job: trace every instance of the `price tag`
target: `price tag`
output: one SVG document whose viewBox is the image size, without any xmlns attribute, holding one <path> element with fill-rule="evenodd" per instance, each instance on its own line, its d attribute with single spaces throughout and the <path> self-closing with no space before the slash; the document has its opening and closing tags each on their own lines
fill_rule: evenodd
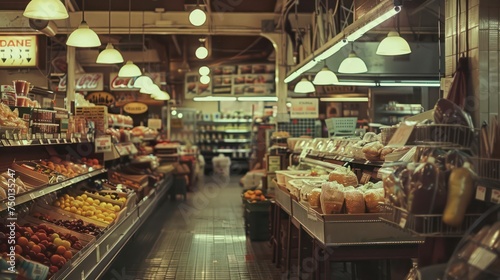
<svg viewBox="0 0 500 280">
<path fill-rule="evenodd" d="M 5 138 L 8 140 L 12 139 L 12 135 L 10 134 L 8 130 L 6 130 L 5 133 Z"/>
<path fill-rule="evenodd" d="M 10 145 L 13 146 L 18 146 L 19 145 L 17 141 L 13 140 L 9 140 Z"/>
<path fill-rule="evenodd" d="M 73 137 L 74 136 L 76 138 L 81 138 L 81 133 L 74 133 Z"/>
<path fill-rule="evenodd" d="M 481 186 L 477 186 L 475 198 L 478 200 L 483 201 L 485 201 L 486 195 L 486 187 Z"/>
<path fill-rule="evenodd" d="M 60 140 L 58 139 L 55 140 L 57 144 L 60 144 Z"/>
<path fill-rule="evenodd" d="M 17 141 L 18 139 L 19 141 L 19 136 L 17 133 L 13 135 L 13 139 Z"/>
<path fill-rule="evenodd" d="M 500 203 L 500 190 L 495 189 L 493 190 L 492 191 L 491 198 L 491 202 L 498 204 Z"/>
<path fill-rule="evenodd" d="M 36 133 L 34 139 L 41 139 L 42 138 L 42 134 L 40 133 Z"/>
<path fill-rule="evenodd" d="M 95 142 L 95 153 L 98 153 L 111 152 L 112 144 L 111 136 L 109 135 L 102 135 L 104 136 L 100 136 L 96 137 Z"/>
<path fill-rule="evenodd" d="M 315 211 L 310 207 L 309 206 L 307 214 L 307 218 L 314 221 L 317 221 L 317 216 Z"/>
<path fill-rule="evenodd" d="M 9 142 L 6 140 L 1 140 L 3 146 L 9 146 Z"/>
<path fill-rule="evenodd" d="M 62 133 L 60 134 L 62 139 L 66 139 L 67 138 L 67 134 L 66 133 Z"/>
<path fill-rule="evenodd" d="M 399 225 L 401 228 L 405 228 L 407 220 L 406 221 L 406 217 L 401 217 L 399 224 Z"/>
<path fill-rule="evenodd" d="M 67 143 L 68 143 L 67 139 L 65 138 L 61 140 L 63 141 L 62 142 L 66 144 Z"/>
<path fill-rule="evenodd" d="M 492 262 L 497 258 L 496 254 L 484 248 L 480 247 L 478 247 L 471 255 L 468 261 L 469 264 L 480 269 L 480 270 L 484 270 L 489 267 Z"/>
<path fill-rule="evenodd" d="M 55 135 L 48 133 L 44 133 L 43 138 L 46 139 L 53 139 L 54 137 L 53 136 Z"/>
</svg>

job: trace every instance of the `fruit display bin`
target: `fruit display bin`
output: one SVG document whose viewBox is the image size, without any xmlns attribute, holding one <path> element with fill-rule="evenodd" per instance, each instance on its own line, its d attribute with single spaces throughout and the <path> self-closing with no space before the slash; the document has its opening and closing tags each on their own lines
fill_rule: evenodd
<svg viewBox="0 0 500 280">
<path fill-rule="evenodd" d="M 275 190 L 275 200 L 282 208 L 282 209 L 290 215 L 292 215 L 292 204 L 291 197 L 289 192 L 283 185 L 277 184 L 278 187 Z"/>
<path fill-rule="evenodd" d="M 95 225 L 102 230 L 106 230 L 109 226 L 110 225 L 100 221 L 92 219 L 72 213 L 64 211 L 65 212 L 61 211 L 56 211 L 41 207 L 37 204 L 35 204 L 31 209 L 30 213 L 34 214 L 37 213 L 44 215 L 46 215 L 53 219 L 70 220 L 81 220 L 86 224 L 93 224 Z"/>
<path fill-rule="evenodd" d="M 370 245 L 410 244 L 424 243 L 424 238 L 413 236 L 409 233 L 390 226 L 383 222 L 379 219 L 380 213 L 350 214 L 334 214 L 326 215 L 322 214 L 300 202 L 292 201 L 293 218 L 295 219 L 321 243 L 327 246 L 347 246 Z"/>
</svg>

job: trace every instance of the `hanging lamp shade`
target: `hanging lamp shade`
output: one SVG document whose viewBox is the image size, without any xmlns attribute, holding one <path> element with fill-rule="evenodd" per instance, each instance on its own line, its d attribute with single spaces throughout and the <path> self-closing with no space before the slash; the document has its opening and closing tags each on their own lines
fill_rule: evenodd
<svg viewBox="0 0 500 280">
<path fill-rule="evenodd" d="M 170 100 L 170 97 L 168 93 L 164 91 L 160 90 L 161 91 L 157 92 L 153 95 L 153 99 L 158 100 Z"/>
<path fill-rule="evenodd" d="M 201 76 L 205 76 L 209 75 L 210 71 L 209 67 L 205 66 L 201 66 L 199 69 L 199 73 Z"/>
<path fill-rule="evenodd" d="M 108 43 L 105 49 L 99 53 L 98 57 L 97 58 L 96 63 L 101 64 L 110 64 L 123 63 L 124 60 L 120 52 L 113 47 L 112 43 Z"/>
<path fill-rule="evenodd" d="M 199 59 L 204 59 L 208 57 L 208 50 L 205 46 L 201 45 L 203 46 L 198 47 L 195 52 L 195 56 Z"/>
<path fill-rule="evenodd" d="M 119 77 L 137 77 L 142 75 L 141 71 L 138 66 L 133 63 L 133 62 L 129 60 L 129 61 L 125 62 L 127 63 L 121 67 L 118 74 Z"/>
<path fill-rule="evenodd" d="M 149 94 L 153 94 L 161 90 L 160 89 L 156 84 L 150 84 L 152 85 L 148 85 L 141 88 L 140 93 Z"/>
<path fill-rule="evenodd" d="M 338 83 L 339 81 L 335 73 L 330 70 L 326 67 L 323 67 L 322 70 L 317 73 L 313 81 L 313 84 L 318 85 L 332 85 Z"/>
<path fill-rule="evenodd" d="M 365 63 L 362 59 L 358 57 L 354 51 L 351 51 L 351 52 L 348 57 L 343 60 L 340 65 L 338 71 L 340 73 L 348 73 L 352 74 L 357 73 L 364 73 L 368 71 L 367 67 Z"/>
<path fill-rule="evenodd" d="M 69 46 L 86 48 L 93 47 L 97 47 L 101 45 L 101 42 L 98 36 L 88 25 L 85 21 L 82 21 L 77 29 L 72 32 L 69 36 L 66 43 Z"/>
<path fill-rule="evenodd" d="M 149 76 L 145 75 L 140 75 L 134 82 L 134 86 L 135 88 L 139 88 L 141 89 L 145 87 L 149 87 L 153 85 L 154 83 L 152 79 Z"/>
<path fill-rule="evenodd" d="M 382 40 L 378 46 L 376 53 L 377 55 L 394 56 L 399 55 L 403 55 L 411 53 L 411 49 L 408 43 L 404 38 L 400 37 L 399 33 L 395 31 L 390 31 L 387 37 Z"/>
<path fill-rule="evenodd" d="M 307 93 L 314 92 L 315 90 L 313 83 L 311 83 L 308 79 L 304 77 L 295 85 L 294 92 L 299 93 Z"/>
<path fill-rule="evenodd" d="M 65 19 L 69 17 L 69 15 L 64 5 L 61 1 L 57 0 L 33 0 L 28 3 L 23 13 L 23 16 L 34 19 L 47 20 L 58 20 Z"/>
<path fill-rule="evenodd" d="M 199 26 L 203 25 L 206 21 L 207 18 L 205 12 L 198 7 L 200 6 L 198 6 L 193 10 L 191 11 L 189 15 L 189 19 L 190 23 L 194 26 Z"/>
<path fill-rule="evenodd" d="M 210 82 L 210 77 L 205 75 L 203 76 L 201 76 L 200 79 L 200 83 L 205 84 L 211 83 Z"/>
</svg>

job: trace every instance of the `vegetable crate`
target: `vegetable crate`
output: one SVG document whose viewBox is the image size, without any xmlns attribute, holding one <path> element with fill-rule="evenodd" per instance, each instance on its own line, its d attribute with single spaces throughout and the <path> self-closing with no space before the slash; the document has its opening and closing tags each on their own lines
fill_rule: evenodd
<svg viewBox="0 0 500 280">
<path fill-rule="evenodd" d="M 269 219 L 271 202 L 268 200 L 265 201 L 251 202 L 245 199 L 244 204 L 244 213 L 245 229 L 247 233 L 252 241 L 258 241 L 269 240 L 270 236 L 269 223 Z"/>
</svg>

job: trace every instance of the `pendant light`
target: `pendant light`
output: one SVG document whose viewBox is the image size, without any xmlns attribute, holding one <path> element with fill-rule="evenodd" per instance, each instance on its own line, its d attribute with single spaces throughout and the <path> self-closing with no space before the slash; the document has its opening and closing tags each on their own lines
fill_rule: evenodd
<svg viewBox="0 0 500 280">
<path fill-rule="evenodd" d="M 122 66 L 119 71 L 118 76 L 119 77 L 137 77 L 142 75 L 140 68 L 136 65 L 130 60 L 128 60 L 125 65 Z M 129 42 L 131 39 L 130 40 L 131 31 L 131 0 L 129 0 Z"/>
<path fill-rule="evenodd" d="M 144 87 L 150 86 L 154 83 L 152 79 L 147 75 L 145 70 L 143 67 L 142 75 L 135 79 L 134 83 L 134 87 L 137 88 L 141 89 Z M 143 64 L 145 64 L 144 54 L 145 52 L 145 42 L 144 21 L 144 12 L 143 10 L 142 17 L 142 52 Z M 148 92 L 144 92 L 145 94 L 149 94 Z"/>
<path fill-rule="evenodd" d="M 208 50 L 205 45 L 206 40 L 205 38 L 201 38 L 199 39 L 200 43 L 200 46 L 196 49 L 195 54 L 195 56 L 199 59 L 204 59 L 208 57 Z"/>
<path fill-rule="evenodd" d="M 147 84 L 142 86 L 140 90 L 140 93 L 147 94 L 152 94 L 157 91 L 159 90 L 159 88 L 156 84 L 152 83 L 151 84 Z"/>
<path fill-rule="evenodd" d="M 339 81 L 335 73 L 333 72 L 328 68 L 327 69 L 326 64 L 315 76 L 313 82 L 314 85 L 332 85 L 338 83 Z"/>
<path fill-rule="evenodd" d="M 299 93 L 308 93 L 316 91 L 315 90 L 315 86 L 306 78 L 304 77 L 295 85 L 294 92 Z"/>
<path fill-rule="evenodd" d="M 200 78 L 200 83 L 205 84 L 205 85 L 210 83 L 210 77 L 206 75 L 202 75 Z"/>
<path fill-rule="evenodd" d="M 26 7 L 23 13 L 23 16 L 34 19 L 45 20 L 58 20 L 65 19 L 69 17 L 69 15 L 63 3 L 59 0 L 31 0 Z"/>
<path fill-rule="evenodd" d="M 412 53 L 410 47 L 408 43 L 404 38 L 400 37 L 399 30 L 399 13 L 396 17 L 396 23 L 397 31 L 395 30 L 389 32 L 386 38 L 384 38 L 378 46 L 376 53 L 377 55 L 392 56 L 403 55 Z"/>
<path fill-rule="evenodd" d="M 201 8 L 199 4 L 199 1 L 197 1 L 197 4 L 194 10 L 191 11 L 189 15 L 189 19 L 190 23 L 194 26 L 199 26 L 203 25 L 206 21 L 207 17 L 205 13 Z"/>
<path fill-rule="evenodd" d="M 154 98 L 152 99 L 165 101 L 167 100 L 170 100 L 170 96 L 167 92 L 160 90 L 160 91 L 155 93 L 152 97 Z"/>
<path fill-rule="evenodd" d="M 408 43 L 405 39 L 401 37 L 397 31 L 390 31 L 385 39 L 384 38 L 378 46 L 376 53 L 377 55 L 392 56 L 403 55 L 411 53 L 411 49 Z"/>
<path fill-rule="evenodd" d="M 205 66 L 201 66 L 199 69 L 199 73 L 201 76 L 205 76 L 209 75 L 210 71 L 209 67 Z"/>
<path fill-rule="evenodd" d="M 100 52 L 97 58 L 96 63 L 101 64 L 111 64 L 122 63 L 124 60 L 120 52 L 114 48 L 111 42 L 109 42 L 104 50 Z M 111 0 L 109 0 L 108 31 L 108 35 L 111 36 Z"/>
<path fill-rule="evenodd" d="M 367 67 L 364 61 L 355 54 L 353 47 L 353 43 L 351 46 L 351 51 L 348 56 L 348 57 L 343 60 L 340 65 L 338 71 L 340 73 L 356 74 L 357 73 L 364 73 L 368 71 Z"/>
<path fill-rule="evenodd" d="M 82 0 L 82 21 L 77 29 L 72 32 L 69 36 L 66 43 L 69 46 L 86 48 L 91 47 L 97 47 L 101 45 L 101 42 L 98 36 L 89 26 L 85 20 L 85 0 Z"/>
</svg>

